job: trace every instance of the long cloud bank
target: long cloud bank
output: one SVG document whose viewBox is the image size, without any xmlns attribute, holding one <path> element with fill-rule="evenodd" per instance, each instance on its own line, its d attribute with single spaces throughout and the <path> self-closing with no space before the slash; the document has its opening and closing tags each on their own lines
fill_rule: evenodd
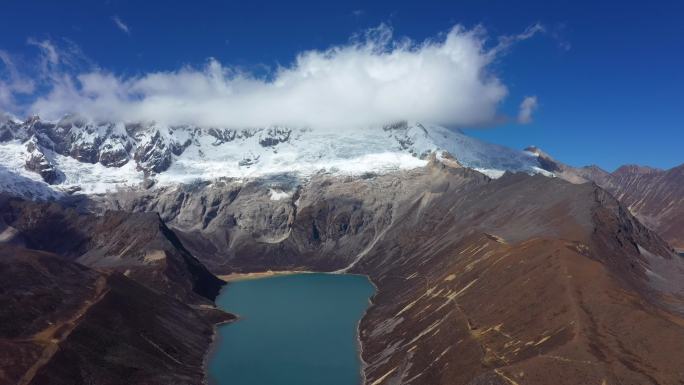
<svg viewBox="0 0 684 385">
<path fill-rule="evenodd" d="M 98 120 L 131 121 L 155 121 L 167 124 L 191 124 L 203 126 L 246 127 L 280 125 L 336 129 L 375 126 L 399 120 L 415 120 L 450 126 L 470 126 L 490 124 L 498 119 L 498 106 L 507 94 L 507 87 L 490 70 L 491 64 L 515 41 L 526 39 L 542 29 L 536 25 L 519 35 L 499 38 L 498 43 L 488 48 L 486 34 L 482 28 L 468 29 L 458 26 L 437 38 L 421 42 L 394 39 L 391 28 L 383 25 L 343 45 L 320 51 L 307 51 L 299 54 L 291 65 L 279 68 L 267 78 L 259 78 L 247 72 L 231 68 L 212 58 L 203 68 L 186 67 L 176 71 L 150 73 L 134 77 L 119 77 L 109 72 L 98 69 L 76 74 L 65 71 L 44 76 L 50 83 L 45 92 L 30 103 L 28 111 L 52 120 L 70 112 Z M 51 45 L 43 45 L 47 69 L 58 57 Z"/>
</svg>

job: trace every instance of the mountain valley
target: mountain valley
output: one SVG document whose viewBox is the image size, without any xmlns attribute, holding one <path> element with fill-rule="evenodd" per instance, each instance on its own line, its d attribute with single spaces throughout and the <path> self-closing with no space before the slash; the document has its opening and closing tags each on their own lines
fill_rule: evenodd
<svg viewBox="0 0 684 385">
<path fill-rule="evenodd" d="M 680 360 L 684 334 L 684 260 L 674 249 L 681 250 L 684 228 L 680 223 L 684 184 L 679 167 L 664 172 L 625 167 L 609 174 L 594 168 L 572 168 L 535 149 L 517 151 L 486 143 L 440 127 L 415 123 L 396 123 L 357 137 L 279 128 L 240 131 L 108 124 L 92 126 L 79 121 L 43 122 L 35 117 L 24 122 L 8 121 L 1 130 L 2 190 L 0 245 L 2 319 L 0 383 L 128 384 L 201 383 L 215 324 L 234 320 L 234 316 L 217 309 L 213 302 L 224 283 L 215 275 L 284 270 L 366 274 L 378 288 L 358 329 L 366 385 L 397 384 L 677 384 L 683 382 Z"/>
</svg>

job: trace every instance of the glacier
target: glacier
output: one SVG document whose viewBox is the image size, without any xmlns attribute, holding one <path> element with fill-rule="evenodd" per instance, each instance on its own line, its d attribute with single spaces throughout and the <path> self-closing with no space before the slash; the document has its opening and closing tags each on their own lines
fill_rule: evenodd
<svg viewBox="0 0 684 385">
<path fill-rule="evenodd" d="M 187 126 L 165 126 L 153 123 L 89 122 L 74 116 L 68 116 L 58 121 L 44 121 L 35 116 L 24 121 L 9 119 L 0 123 L 0 189 L 24 196 L 28 195 L 45 199 L 59 194 L 72 193 L 96 194 L 142 184 L 160 186 L 228 178 L 243 180 L 281 175 L 287 175 L 303 180 L 321 173 L 356 176 L 391 172 L 425 166 L 431 154 L 454 158 L 463 166 L 475 169 L 495 179 L 507 171 L 550 174 L 540 168 L 536 155 L 479 140 L 454 129 L 416 122 L 398 122 L 380 127 L 333 132 L 311 128 L 275 127 L 234 129 Z M 279 193 L 273 192 L 274 199 L 280 199 Z M 50 172 L 49 180 L 44 174 L 46 169 Z"/>
</svg>

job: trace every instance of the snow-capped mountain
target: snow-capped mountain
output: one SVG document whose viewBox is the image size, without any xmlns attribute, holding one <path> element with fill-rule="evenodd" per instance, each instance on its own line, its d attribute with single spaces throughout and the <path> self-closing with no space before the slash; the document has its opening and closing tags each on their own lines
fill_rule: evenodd
<svg viewBox="0 0 684 385">
<path fill-rule="evenodd" d="M 8 118 L 0 124 L 0 170 L 3 190 L 19 191 L 26 185 L 52 185 L 42 193 L 79 190 L 88 193 L 98 193 L 124 185 L 135 185 L 147 180 L 162 185 L 224 177 L 245 179 L 286 173 L 303 179 L 320 172 L 349 175 L 358 175 L 419 167 L 426 164 L 429 154 L 435 153 L 439 156 L 449 154 L 465 166 L 476 169 L 492 177 L 498 177 L 506 171 L 534 173 L 546 171 L 539 168 L 537 157 L 529 153 L 483 142 L 457 131 L 426 124 L 401 122 L 374 129 L 334 132 L 305 128 L 276 127 L 235 129 L 186 126 L 166 126 L 153 123 L 91 122 L 72 116 L 54 122 L 44 121 L 35 116 L 24 121 Z"/>
</svg>

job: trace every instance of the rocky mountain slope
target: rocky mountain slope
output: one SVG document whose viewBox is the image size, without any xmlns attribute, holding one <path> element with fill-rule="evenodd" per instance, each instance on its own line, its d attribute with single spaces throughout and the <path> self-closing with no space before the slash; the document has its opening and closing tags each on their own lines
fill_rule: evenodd
<svg viewBox="0 0 684 385">
<path fill-rule="evenodd" d="M 141 213 L 107 212 L 100 216 L 79 213 L 55 203 L 39 203 L 16 199 L 0 199 L 1 223 L 3 227 L 3 242 L 22 246 L 31 249 L 52 252 L 72 259 L 77 262 L 100 270 L 120 272 L 157 290 L 168 293 L 188 302 L 198 302 L 206 299 L 213 300 L 223 284 L 185 249 L 172 231 L 168 229 L 155 213 Z"/>
<path fill-rule="evenodd" d="M 656 230 L 677 249 L 684 252 L 684 164 L 667 170 L 644 169 L 638 166 L 624 166 L 602 178 L 595 178 L 596 183 L 609 191 L 629 208 L 646 225 Z"/>
<path fill-rule="evenodd" d="M 509 173 L 496 180 L 451 161 L 444 162 L 434 158 L 427 167 L 359 178 L 321 174 L 298 186 L 259 180 L 244 184 L 221 182 L 171 187 L 156 192 L 132 190 L 92 198 L 88 205 L 134 211 L 156 211 L 179 235 L 186 247 L 216 272 L 306 269 L 324 271 L 348 271 L 369 275 L 379 289 L 361 325 L 366 384 L 447 384 L 649 383 L 675 384 L 684 379 L 678 357 L 684 335 L 684 262 L 659 236 L 640 224 L 618 201 L 594 184 L 570 184 L 560 179 Z"/>
<path fill-rule="evenodd" d="M 212 323 L 231 318 L 213 309 L 211 302 L 221 284 L 212 274 L 272 270 L 308 270 L 367 274 L 379 288 L 360 326 L 365 385 L 412 384 L 678 384 L 684 381 L 681 358 L 684 327 L 684 260 L 658 235 L 633 216 L 623 196 L 587 181 L 604 175 L 597 169 L 578 170 L 561 164 L 539 151 L 518 152 L 479 142 L 460 133 L 428 125 L 400 123 L 356 136 L 277 128 L 240 131 L 116 124 L 93 125 L 70 118 L 58 123 L 7 121 L 0 136 L 0 190 L 50 203 L 7 198 L 0 201 L 0 239 L 5 255 L 7 285 L 0 296 L 18 316 L 0 341 L 13 353 L 2 356 L 2 379 L 27 383 L 91 383 L 201 383 L 201 358 L 209 345 Z M 65 324 L 67 333 L 55 334 L 49 325 Z M 37 307 L 21 308 L 25 293 Z M 27 321 L 42 313 L 46 319 L 35 325 Z M 34 276 L 42 279 L 16 280 L 14 276 Z M 84 289 L 76 292 L 75 281 L 84 281 Z M 49 268 L 57 259 L 62 269 Z"/>
<path fill-rule="evenodd" d="M 543 168 L 573 183 L 594 182 L 612 194 L 626 206 L 641 222 L 655 230 L 675 248 L 684 253 L 684 164 L 667 170 L 662 170 L 636 165 L 629 165 L 623 166 L 611 173 L 605 171 L 596 166 L 576 168 L 563 164 L 537 148 L 527 148 L 532 153 L 537 155 Z"/>
<path fill-rule="evenodd" d="M 213 308 L 213 301 L 223 283 L 210 273 L 184 249 L 173 233 L 152 213 L 108 213 L 100 217 L 76 212 L 55 203 L 39 203 L 4 197 L 0 203 L 0 340 L 0 384 L 109 384 L 132 383 L 146 384 L 199 383 L 204 377 L 204 357 L 211 342 L 215 323 L 230 320 L 233 316 Z"/>
</svg>

